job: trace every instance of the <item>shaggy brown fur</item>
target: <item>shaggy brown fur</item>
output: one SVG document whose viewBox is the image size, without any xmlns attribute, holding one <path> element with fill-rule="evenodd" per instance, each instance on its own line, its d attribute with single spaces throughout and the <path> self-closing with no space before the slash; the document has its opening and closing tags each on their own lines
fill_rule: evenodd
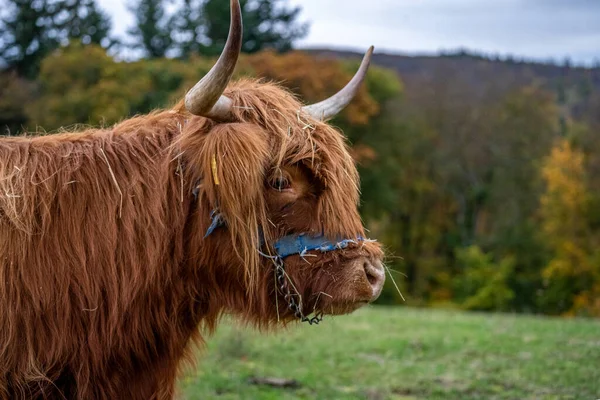
<svg viewBox="0 0 600 400">
<path fill-rule="evenodd" d="M 171 399 L 178 369 L 192 342 L 200 340 L 199 326 L 211 331 L 222 313 L 233 313 L 262 327 L 293 319 L 281 298 L 277 303 L 271 261 L 258 255 L 259 229 L 263 230 L 268 243 L 287 233 L 310 231 L 353 238 L 364 233 L 358 213 L 358 176 L 341 134 L 326 124 L 311 119 L 299 112 L 301 105 L 292 95 L 275 85 L 253 81 L 239 81 L 224 93 L 233 100 L 238 123 L 220 124 L 185 113 L 181 104 L 171 110 L 133 118 L 109 129 L 35 137 L 0 139 L 0 399 L 60 398 L 77 399 Z M 378 245 L 368 244 L 304 260 L 295 256 L 286 261 L 286 270 L 302 298 L 305 309 L 337 313 L 350 311 L 369 299 L 371 287 L 358 272 L 348 270 L 347 261 L 362 255 L 374 258 L 382 257 Z M 228 225 L 204 239 L 211 210 L 219 207 Z M 296 190 L 280 192 L 271 188 L 268 183 L 280 176 L 293 180 Z M 192 194 L 199 184 L 198 199 Z"/>
</svg>

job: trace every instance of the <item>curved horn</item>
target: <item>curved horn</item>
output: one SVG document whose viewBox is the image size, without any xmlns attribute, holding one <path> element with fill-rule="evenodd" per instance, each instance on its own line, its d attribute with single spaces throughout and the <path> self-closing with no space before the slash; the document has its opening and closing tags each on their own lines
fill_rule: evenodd
<svg viewBox="0 0 600 400">
<path fill-rule="evenodd" d="M 360 87 L 366 76 L 371 60 L 371 59 L 374 48 L 372 45 L 368 50 L 363 59 L 359 69 L 351 81 L 340 91 L 331 97 L 321 102 L 303 107 L 303 110 L 315 118 L 321 120 L 325 120 L 334 117 L 348 105 L 356 95 Z"/>
<path fill-rule="evenodd" d="M 228 84 L 232 75 L 241 51 L 243 31 L 243 25 L 240 5 L 238 0 L 230 0 L 231 14 L 231 20 L 229 34 L 223 52 L 216 63 L 206 76 L 201 79 L 186 95 L 185 100 L 186 109 L 192 114 L 218 120 L 227 120 L 231 119 L 232 100 L 222 95 Z"/>
</svg>

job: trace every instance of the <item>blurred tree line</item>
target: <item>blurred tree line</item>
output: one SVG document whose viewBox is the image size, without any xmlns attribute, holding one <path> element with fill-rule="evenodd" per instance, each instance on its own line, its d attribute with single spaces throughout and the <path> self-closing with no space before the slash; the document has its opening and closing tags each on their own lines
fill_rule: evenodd
<svg viewBox="0 0 600 400">
<path fill-rule="evenodd" d="M 371 70 L 365 86 L 352 104 L 333 122 L 347 134 L 362 177 L 362 213 L 373 235 L 387 247 L 387 263 L 409 304 L 458 307 L 477 310 L 528 312 L 565 315 L 600 316 L 600 93 L 591 85 L 564 81 L 554 86 L 533 81 L 526 84 L 497 80 L 493 69 L 477 71 L 488 78 L 473 94 L 468 76 L 442 66 L 431 75 L 403 82 L 394 70 L 376 67 Z M 183 0 L 170 9 L 163 0 L 138 0 L 130 4 L 136 21 L 126 42 L 111 36 L 111 20 L 92 0 L 0 0 L 4 12 L 0 12 L 0 125 L 5 133 L 18 134 L 24 130 L 50 132 L 77 124 L 110 125 L 126 117 L 175 103 L 212 65 L 226 38 L 229 21 L 228 2 L 217 0 Z M 306 35 L 308 26 L 299 22 L 299 9 L 286 7 L 283 0 L 243 0 L 245 28 L 244 52 L 235 74 L 265 77 L 282 83 L 311 103 L 337 92 L 352 77 L 359 60 L 343 61 L 293 50 L 294 41 Z M 389 279 L 381 303 L 404 304 Z M 565 112 L 573 93 L 587 100 L 573 112 Z M 124 49 L 133 49 L 143 57 L 127 62 L 117 59 Z"/>
</svg>

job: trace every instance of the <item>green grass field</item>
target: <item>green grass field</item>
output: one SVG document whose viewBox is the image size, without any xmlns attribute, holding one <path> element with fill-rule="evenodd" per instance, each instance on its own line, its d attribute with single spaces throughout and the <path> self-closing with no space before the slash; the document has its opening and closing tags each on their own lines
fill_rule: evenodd
<svg viewBox="0 0 600 400">
<path fill-rule="evenodd" d="M 180 390 L 183 399 L 472 399 L 600 399 L 600 321 L 556 319 L 523 316 L 467 313 L 424 309 L 370 307 L 348 316 L 325 319 L 320 326 L 294 326 L 274 334 L 259 333 L 230 323 L 222 324 L 215 337 L 209 339 L 207 349 L 199 355 L 199 368 L 182 376 Z M 275 388 L 251 383 L 252 377 L 271 377 L 291 379 L 298 381 L 298 388 Z"/>
</svg>

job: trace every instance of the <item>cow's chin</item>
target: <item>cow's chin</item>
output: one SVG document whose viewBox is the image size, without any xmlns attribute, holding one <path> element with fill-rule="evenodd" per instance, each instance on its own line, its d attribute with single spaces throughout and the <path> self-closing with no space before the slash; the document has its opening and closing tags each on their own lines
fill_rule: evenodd
<svg viewBox="0 0 600 400">
<path fill-rule="evenodd" d="M 317 306 L 317 307 L 324 315 L 338 315 L 349 314 L 374 301 L 378 297 L 373 295 L 372 289 L 367 281 L 358 281 L 353 285 L 349 283 L 343 290 L 337 293 L 334 290 L 330 291 L 332 297 L 326 297 L 324 300 L 322 295 L 321 300 Z"/>
<path fill-rule="evenodd" d="M 355 269 L 346 272 L 345 279 L 338 279 L 332 282 L 325 288 L 320 289 L 312 294 L 312 298 L 318 300 L 310 303 L 311 309 L 317 309 L 325 315 L 338 315 L 349 314 L 371 303 L 377 299 L 381 291 L 378 287 L 375 289 L 363 273 L 357 273 Z M 326 279 L 326 275 L 321 278 L 321 282 Z"/>
</svg>

